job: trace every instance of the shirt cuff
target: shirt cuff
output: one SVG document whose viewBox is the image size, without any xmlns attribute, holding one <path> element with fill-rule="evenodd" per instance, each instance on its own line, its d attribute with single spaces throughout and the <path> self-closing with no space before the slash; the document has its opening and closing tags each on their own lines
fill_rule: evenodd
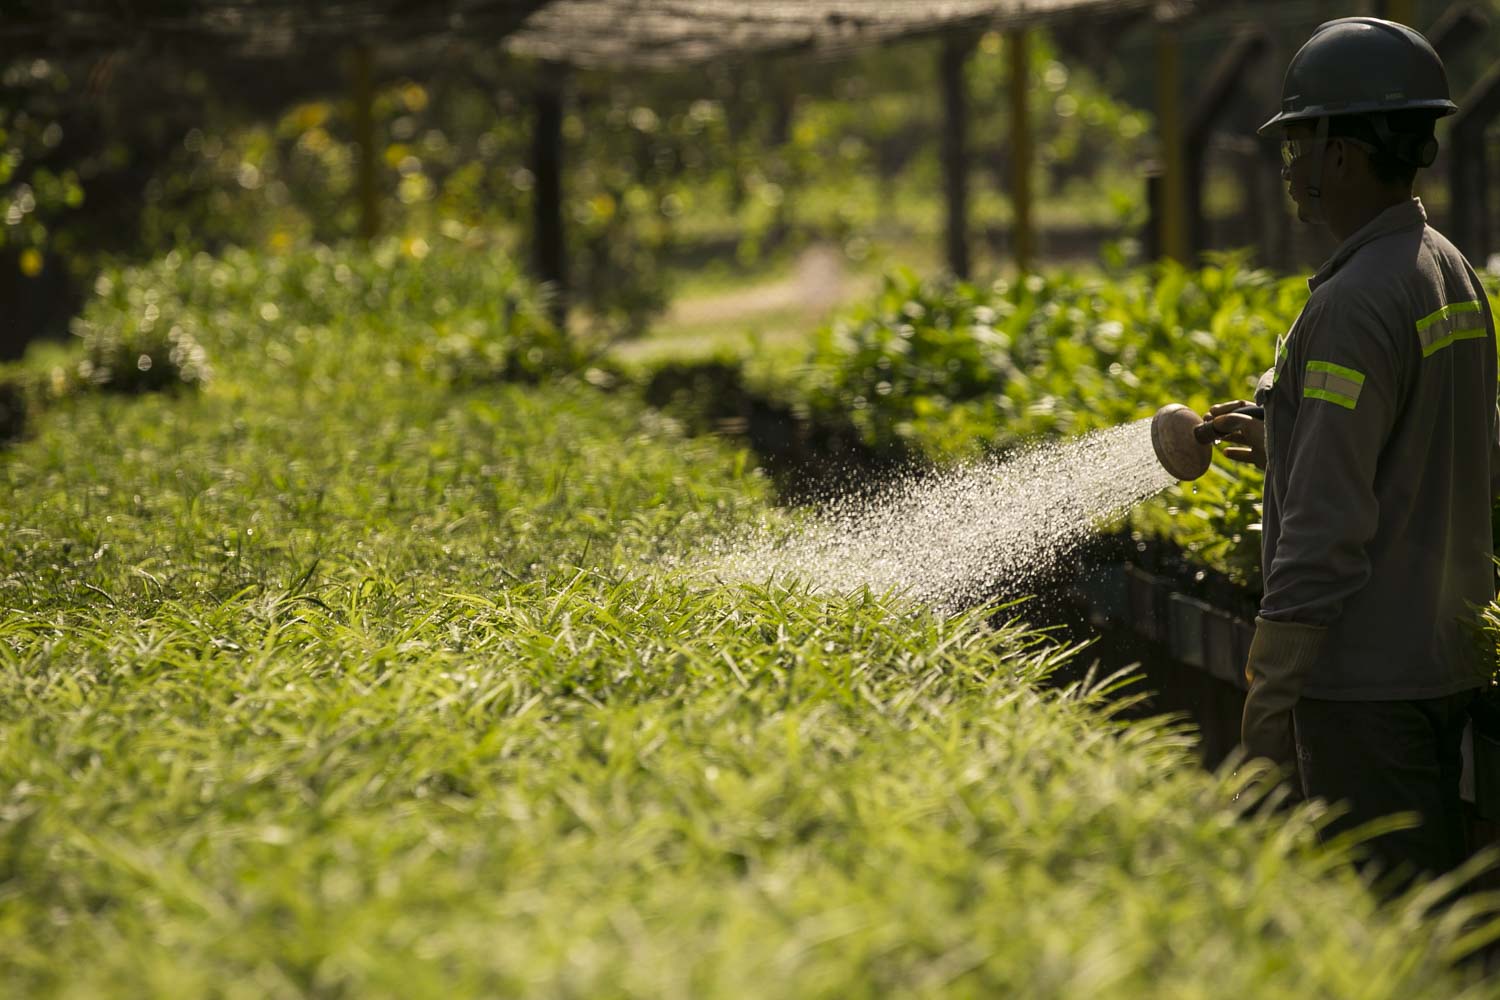
<svg viewBox="0 0 1500 1000">
<path fill-rule="evenodd" d="M 1304 680 L 1323 655 L 1328 635 L 1327 627 L 1269 620 L 1257 616 L 1255 633 L 1252 640 L 1246 669 L 1247 681 L 1272 685 L 1294 701 L 1299 696 Z"/>
</svg>

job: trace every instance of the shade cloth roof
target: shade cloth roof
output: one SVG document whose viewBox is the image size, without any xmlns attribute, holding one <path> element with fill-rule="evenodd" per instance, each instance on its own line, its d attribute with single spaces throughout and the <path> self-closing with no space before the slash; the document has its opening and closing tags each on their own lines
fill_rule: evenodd
<svg viewBox="0 0 1500 1000">
<path fill-rule="evenodd" d="M 833 55 L 899 38 L 970 28 L 1019 28 L 1083 16 L 1182 6 L 1148 0 L 787 0 L 555 0 L 533 13 L 505 44 L 514 53 L 589 68 L 671 68 L 754 54 L 788 51 Z"/>
<path fill-rule="evenodd" d="M 148 39 L 153 43 L 186 45 L 237 56 L 268 57 L 313 52 L 343 43 L 359 41 L 398 46 L 446 37 L 498 40 L 508 34 L 547 0 L 5 0 L 0 19 L 0 54 L 48 55 L 71 51 L 120 49 Z"/>
<path fill-rule="evenodd" d="M 0 54 L 49 55 L 70 51 L 123 49 L 139 42 L 196 47 L 200 54 L 263 57 L 314 53 L 346 42 L 365 41 L 380 49 L 407 49 L 436 42 L 503 43 L 511 53 L 587 68 L 673 68 L 756 54 L 800 51 L 815 55 L 834 55 L 900 38 L 967 28 L 1021 27 L 1079 17 L 1186 5 L 1187 0 L 597 0 L 7 0 L 0 21 Z"/>
</svg>

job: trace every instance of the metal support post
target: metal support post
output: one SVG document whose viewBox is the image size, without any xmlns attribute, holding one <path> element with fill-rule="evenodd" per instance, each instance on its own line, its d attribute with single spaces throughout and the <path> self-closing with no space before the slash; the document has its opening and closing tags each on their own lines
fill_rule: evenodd
<svg viewBox="0 0 1500 1000">
<path fill-rule="evenodd" d="M 1161 150 L 1161 211 L 1156 220 L 1159 228 L 1158 245 L 1163 256 L 1180 261 L 1187 259 L 1185 216 L 1187 190 L 1183 149 L 1180 73 L 1180 40 L 1175 26 L 1165 24 L 1158 27 L 1156 42 L 1156 100 Z"/>
<path fill-rule="evenodd" d="M 1491 230 L 1492 213 L 1491 190 L 1493 178 L 1489 169 L 1486 145 L 1488 128 L 1500 115 L 1500 65 L 1493 68 L 1458 102 L 1461 110 L 1451 118 L 1449 164 L 1451 236 L 1456 246 L 1475 263 L 1482 267 L 1494 249 Z"/>
<path fill-rule="evenodd" d="M 1208 246 L 1203 195 L 1206 178 L 1206 155 L 1214 128 L 1235 97 L 1246 74 L 1270 51 L 1269 37 L 1261 30 L 1251 29 L 1237 36 L 1212 69 L 1193 106 L 1185 132 L 1184 153 L 1186 179 L 1187 249 L 1190 254 L 1200 252 Z"/>
<path fill-rule="evenodd" d="M 974 40 L 968 36 L 950 36 L 944 40 L 940 54 L 939 72 L 944 111 L 944 124 L 942 136 L 942 157 L 947 209 L 946 249 L 949 268 L 956 277 L 967 279 L 970 275 L 970 258 L 967 225 L 968 194 L 967 97 L 965 70 L 968 58 L 974 46 Z"/>
<path fill-rule="evenodd" d="M 373 78 L 371 49 L 368 44 L 361 43 L 355 46 L 350 55 L 350 71 L 353 107 L 353 128 L 355 141 L 358 148 L 357 187 L 360 211 L 359 222 L 359 236 L 367 241 L 378 235 L 380 228 L 376 141 L 373 108 Z"/>
<path fill-rule="evenodd" d="M 1029 57 L 1028 48 L 1028 33 L 1024 30 L 1013 30 L 1007 33 L 1007 49 L 1010 66 L 1009 92 L 1010 102 L 1012 167 L 1011 174 L 1011 189 L 1014 218 L 1014 235 L 1015 257 L 1018 270 L 1023 273 L 1031 269 L 1034 253 L 1034 238 L 1031 179 L 1033 152 L 1028 100 Z"/>
<path fill-rule="evenodd" d="M 534 265 L 537 279 L 550 287 L 553 319 L 560 329 L 565 329 L 567 311 L 566 262 L 563 221 L 562 163 L 563 157 L 563 110 L 561 73 L 556 68 L 546 67 L 534 96 L 535 108 L 532 155 L 535 218 L 534 237 Z"/>
</svg>

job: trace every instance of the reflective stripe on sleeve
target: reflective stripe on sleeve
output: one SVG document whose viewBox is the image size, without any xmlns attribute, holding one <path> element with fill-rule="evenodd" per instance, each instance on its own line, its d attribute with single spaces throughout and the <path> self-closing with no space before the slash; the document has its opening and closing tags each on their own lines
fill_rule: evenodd
<svg viewBox="0 0 1500 1000">
<path fill-rule="evenodd" d="M 1352 369 L 1328 362 L 1310 361 L 1306 366 L 1303 394 L 1306 398 L 1321 399 L 1351 410 L 1355 408 L 1365 380 L 1364 374 Z"/>
<path fill-rule="evenodd" d="M 1416 327 L 1424 359 L 1459 340 L 1482 339 L 1487 335 L 1482 306 L 1478 299 L 1447 305 L 1418 321 Z"/>
</svg>

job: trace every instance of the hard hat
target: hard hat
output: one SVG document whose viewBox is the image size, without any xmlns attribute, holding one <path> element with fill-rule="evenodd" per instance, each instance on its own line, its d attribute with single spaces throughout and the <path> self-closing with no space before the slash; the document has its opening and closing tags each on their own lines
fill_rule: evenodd
<svg viewBox="0 0 1500 1000">
<path fill-rule="evenodd" d="M 1440 58 L 1423 35 L 1405 25 L 1370 17 L 1349 17 L 1322 23 L 1292 59 L 1284 79 L 1281 111 L 1258 130 L 1261 135 L 1290 123 L 1343 115 L 1374 115 L 1403 110 L 1430 110 L 1438 117 L 1454 113 L 1458 107 L 1450 100 L 1446 73 Z"/>
</svg>

